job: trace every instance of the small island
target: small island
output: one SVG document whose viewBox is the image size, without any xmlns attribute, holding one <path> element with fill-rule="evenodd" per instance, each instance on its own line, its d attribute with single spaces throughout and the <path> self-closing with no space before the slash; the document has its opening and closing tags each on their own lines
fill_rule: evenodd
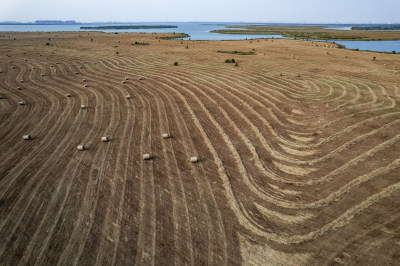
<svg viewBox="0 0 400 266">
<path fill-rule="evenodd" d="M 169 28 L 177 28 L 177 26 L 171 25 L 121 25 L 117 26 L 99 26 L 87 27 L 89 26 L 80 27 L 80 29 L 99 30 L 116 30 L 135 29 L 150 29 Z"/>
</svg>

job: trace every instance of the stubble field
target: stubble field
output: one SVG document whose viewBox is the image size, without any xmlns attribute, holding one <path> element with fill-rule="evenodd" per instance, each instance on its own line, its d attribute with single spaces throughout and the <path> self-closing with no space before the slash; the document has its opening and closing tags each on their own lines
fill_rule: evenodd
<svg viewBox="0 0 400 266">
<path fill-rule="evenodd" d="M 336 48 L 333 44 L 290 40 L 196 41 L 164 40 L 162 34 L 115 34 L 76 32 L 66 33 L 0 33 L 0 44 L 0 223 L 0 265 L 11 265 L 325 265 L 348 264 L 373 265 L 395 265 L 400 259 L 400 96 L 400 55 L 350 51 Z M 216 51 L 241 51 L 256 53 L 252 55 L 220 53 Z M 83 151 L 76 150 L 79 143 L 88 147 Z M 196 164 L 189 161 L 194 155 L 200 159 Z M 145 153 L 151 154 L 151 160 L 142 160 Z M 22 135 L 31 135 L 32 140 L 23 140 Z M 101 142 L 103 136 L 110 137 L 110 142 Z M 171 137 L 163 140 L 162 133 L 168 133 Z M 224 62 L 233 58 L 238 64 Z M 131 45 L 136 42 L 150 45 Z"/>
</svg>

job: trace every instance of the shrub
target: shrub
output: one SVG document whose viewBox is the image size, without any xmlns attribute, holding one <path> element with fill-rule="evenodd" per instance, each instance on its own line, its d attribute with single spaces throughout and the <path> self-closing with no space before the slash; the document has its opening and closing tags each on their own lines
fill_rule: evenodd
<svg viewBox="0 0 400 266">
<path fill-rule="evenodd" d="M 176 66 L 178 66 L 178 62 L 176 60 L 173 65 Z"/>
<path fill-rule="evenodd" d="M 373 59 L 373 61 L 376 61 L 376 56 L 374 56 Z"/>
<path fill-rule="evenodd" d="M 149 43 L 143 42 L 137 42 L 137 41 L 133 43 L 130 44 L 133 45 L 149 45 Z"/>
<path fill-rule="evenodd" d="M 236 61 L 235 67 L 238 67 L 239 65 Z"/>
<path fill-rule="evenodd" d="M 395 54 L 396 54 L 396 51 L 393 50 L 392 53 Z"/>
<path fill-rule="evenodd" d="M 254 48 L 253 51 L 248 52 L 240 51 L 227 51 L 221 50 L 215 51 L 218 53 L 226 53 L 231 54 L 246 55 L 255 55 L 255 54 L 254 50 L 255 52 Z"/>
<path fill-rule="evenodd" d="M 229 59 L 226 59 L 225 62 L 226 63 L 230 63 L 233 62 Z"/>
</svg>

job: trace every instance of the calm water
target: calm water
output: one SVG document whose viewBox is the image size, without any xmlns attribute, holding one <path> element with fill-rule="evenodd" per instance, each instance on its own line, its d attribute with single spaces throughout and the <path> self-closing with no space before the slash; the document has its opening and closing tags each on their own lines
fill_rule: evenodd
<svg viewBox="0 0 400 266">
<path fill-rule="evenodd" d="M 94 26 L 117 25 L 174 25 L 179 27 L 177 28 L 161 29 L 143 29 L 121 30 L 102 30 L 102 31 L 111 33 L 118 32 L 150 32 L 148 33 L 159 32 L 168 33 L 170 32 L 185 33 L 189 34 L 191 40 L 238 40 L 258 38 L 285 38 L 280 35 L 249 35 L 227 34 L 223 34 L 211 33 L 212 30 L 225 29 L 225 25 L 249 25 L 249 23 L 207 23 L 189 22 L 185 23 L 177 22 L 154 22 L 152 23 L 146 22 L 140 23 L 129 23 L 113 24 L 101 23 L 91 24 L 69 25 L 0 25 L 0 31 L 35 31 L 43 32 L 66 31 L 88 31 L 79 29 L 82 26 Z M 352 49 L 367 50 L 385 52 L 392 52 L 393 50 L 400 53 L 400 40 L 396 41 L 336 41 L 337 43 L 345 45 L 347 48 Z M 334 29 L 350 30 L 349 27 L 338 27 Z"/>
<path fill-rule="evenodd" d="M 351 30 L 352 26 L 346 26 L 344 27 L 330 27 L 324 29 L 339 30 Z"/>
<path fill-rule="evenodd" d="M 172 22 L 168 23 L 164 22 L 144 22 L 140 23 L 103 24 L 102 23 L 73 25 L 0 25 L 0 31 L 38 31 L 43 32 L 66 31 L 89 31 L 87 30 L 81 30 L 80 27 L 85 26 L 93 27 L 98 26 L 107 26 L 130 25 L 171 25 L 178 26 L 178 28 L 156 29 L 147 29 L 101 30 L 101 31 L 110 33 L 119 32 L 145 32 L 152 33 L 154 32 L 169 33 L 173 32 L 190 34 L 190 40 L 238 40 L 258 38 L 282 38 L 282 35 L 248 35 L 226 34 L 211 33 L 212 30 L 225 29 L 225 25 L 231 25 L 233 24 L 238 25 L 241 23 L 204 23 L 190 22 L 184 23 Z M 250 23 L 245 23 L 242 25 L 247 25 Z"/>
<path fill-rule="evenodd" d="M 366 50 L 384 52 L 390 52 L 395 51 L 400 54 L 400 40 L 395 40 L 397 41 L 335 41 L 336 43 L 345 45 L 347 49 L 353 49 Z"/>
</svg>

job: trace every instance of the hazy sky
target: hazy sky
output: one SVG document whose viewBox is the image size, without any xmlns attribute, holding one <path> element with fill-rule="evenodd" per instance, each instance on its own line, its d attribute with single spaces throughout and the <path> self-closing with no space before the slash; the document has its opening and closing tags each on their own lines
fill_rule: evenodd
<svg viewBox="0 0 400 266">
<path fill-rule="evenodd" d="M 400 0 L 261 0 L 204 0 L 200 1 L 176 0 L 88 0 L 0 0 L 0 21 L 12 20 L 25 22 L 39 20 L 74 20 L 82 22 L 107 21 L 135 22 L 186 21 L 241 22 L 269 22 L 334 23 L 338 22 L 345 23 L 396 23 L 400 23 Z"/>
</svg>

